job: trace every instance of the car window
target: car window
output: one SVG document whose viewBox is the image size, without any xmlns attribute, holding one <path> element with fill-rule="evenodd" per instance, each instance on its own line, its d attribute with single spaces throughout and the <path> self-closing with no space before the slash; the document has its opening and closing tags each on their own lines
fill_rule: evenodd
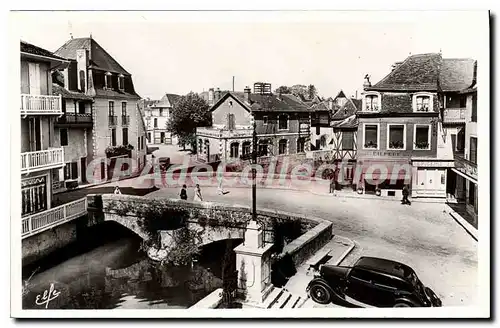
<svg viewBox="0 0 500 328">
<path fill-rule="evenodd" d="M 374 278 L 373 274 L 370 272 L 362 269 L 358 269 L 354 268 L 356 269 L 352 269 L 350 276 L 351 280 L 352 278 L 365 281 L 372 281 Z"/>
<path fill-rule="evenodd" d="M 378 274 L 375 279 L 374 282 L 377 284 L 387 287 L 395 288 L 399 288 L 400 285 L 398 285 L 398 280 L 385 275 L 379 274 Z"/>
</svg>

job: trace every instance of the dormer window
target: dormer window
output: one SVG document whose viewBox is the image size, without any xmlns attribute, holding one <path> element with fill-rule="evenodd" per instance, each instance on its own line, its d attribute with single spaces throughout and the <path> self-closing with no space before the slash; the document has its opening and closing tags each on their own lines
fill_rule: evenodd
<svg viewBox="0 0 500 328">
<path fill-rule="evenodd" d="M 381 105 L 381 103 L 380 98 L 381 100 L 380 94 L 376 93 L 367 93 L 363 99 L 363 110 L 366 111 L 372 112 L 376 112 L 380 111 Z"/>
<path fill-rule="evenodd" d="M 432 99 L 433 99 L 432 95 L 427 93 L 418 93 L 413 96 L 413 106 L 414 112 L 426 112 L 433 111 L 433 103 Z"/>
<path fill-rule="evenodd" d="M 124 75 L 120 74 L 118 77 L 118 86 L 119 90 L 124 90 Z"/>
<path fill-rule="evenodd" d="M 112 89 L 112 80 L 111 82 L 112 74 L 110 72 L 106 72 L 108 73 L 105 73 L 105 88 L 110 89 Z"/>
</svg>

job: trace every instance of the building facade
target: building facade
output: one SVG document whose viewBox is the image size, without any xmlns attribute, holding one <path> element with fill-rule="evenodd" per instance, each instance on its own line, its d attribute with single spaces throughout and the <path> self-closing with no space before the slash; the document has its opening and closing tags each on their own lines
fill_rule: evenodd
<svg viewBox="0 0 500 328">
<path fill-rule="evenodd" d="M 64 88 L 70 91 L 76 89 L 93 99 L 91 110 L 93 124 L 90 150 L 92 162 L 87 162 L 88 169 L 92 170 L 93 181 L 103 181 L 111 179 L 115 173 L 121 170 L 120 176 L 130 175 L 141 170 L 146 161 L 146 131 L 141 113 L 137 107 L 137 103 L 140 98 L 135 91 L 131 75 L 91 37 L 70 39 L 54 53 L 70 61 L 70 65 L 63 72 L 65 84 Z M 118 158 L 128 158 L 132 160 L 130 167 L 126 165 L 118 169 L 114 168 Z"/>
<path fill-rule="evenodd" d="M 52 209 L 53 178 L 65 165 L 64 147 L 57 145 L 54 130 L 54 125 L 58 117 L 63 115 L 62 97 L 58 95 L 53 95 L 51 69 L 62 68 L 68 64 L 66 60 L 44 49 L 22 41 L 20 47 L 21 71 L 21 100 L 20 107 L 21 133 L 20 137 L 21 143 L 21 216 L 26 217 Z M 31 230 L 27 226 L 26 231 Z"/>
<path fill-rule="evenodd" d="M 254 120 L 258 143 L 257 147 L 261 157 L 282 156 L 296 154 L 303 154 L 309 150 L 310 126 L 310 109 L 293 95 L 287 94 L 280 95 L 271 93 L 271 85 L 266 83 L 255 83 L 253 94 L 250 88 L 245 88 L 244 92 L 226 92 L 212 107 L 212 126 L 197 128 L 197 148 L 198 159 L 208 162 L 238 160 L 240 157 L 251 153 L 253 128 Z"/>
<path fill-rule="evenodd" d="M 401 197 L 401 190 L 405 184 L 410 184 L 412 197 L 431 197 L 446 198 L 447 172 L 454 166 L 451 135 L 446 133 L 443 123 L 442 90 L 453 89 L 453 81 L 461 70 L 439 54 L 424 54 L 410 56 L 404 61 L 393 66 L 393 70 L 373 87 L 369 81 L 365 79 L 362 108 L 357 115 L 359 119 L 358 136 L 358 164 L 362 169 L 359 181 L 362 192 L 378 192 L 383 195 Z M 385 179 L 381 180 L 380 170 L 372 170 L 376 167 L 383 167 Z"/>
<path fill-rule="evenodd" d="M 144 110 L 144 116 L 147 132 L 147 144 L 177 144 L 177 141 L 167 129 L 167 123 L 172 114 L 173 105 L 177 102 L 180 97 L 179 95 L 171 94 L 166 93 L 160 101 L 152 100 L 141 100 L 145 103 Z"/>
</svg>

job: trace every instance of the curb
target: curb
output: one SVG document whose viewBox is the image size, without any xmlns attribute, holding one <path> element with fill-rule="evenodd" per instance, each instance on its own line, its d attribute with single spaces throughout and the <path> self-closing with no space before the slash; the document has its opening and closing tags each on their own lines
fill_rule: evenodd
<svg viewBox="0 0 500 328">
<path fill-rule="evenodd" d="M 450 208 L 449 215 L 463 228 L 477 243 L 478 239 L 478 232 L 476 228 L 475 228 L 469 223 L 460 215 L 456 212 Z"/>
<path fill-rule="evenodd" d="M 335 265 L 339 265 L 352 251 L 355 247 L 355 243 L 350 239 L 345 237 L 339 236 L 337 237 L 342 237 L 343 239 L 348 241 L 351 244 L 345 252 L 340 255 L 340 257 L 334 262 L 332 263 Z"/>
</svg>

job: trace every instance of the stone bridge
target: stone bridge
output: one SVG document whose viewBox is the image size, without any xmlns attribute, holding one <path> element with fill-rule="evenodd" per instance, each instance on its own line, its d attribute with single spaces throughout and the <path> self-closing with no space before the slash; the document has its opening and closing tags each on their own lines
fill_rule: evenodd
<svg viewBox="0 0 500 328">
<path fill-rule="evenodd" d="M 214 242 L 227 239 L 244 239 L 246 226 L 252 217 L 251 208 L 247 206 L 231 205 L 209 202 L 198 202 L 176 199 L 171 199 L 135 196 L 129 195 L 102 194 L 104 195 L 88 195 L 89 225 L 94 225 L 106 221 L 115 221 L 132 231 L 145 240 L 149 240 L 156 230 L 160 232 L 162 247 L 173 244 L 175 233 L 183 228 L 196 235 L 196 246 L 202 246 Z M 300 263 L 308 256 L 328 242 L 333 236 L 332 223 L 322 219 L 268 209 L 257 209 L 257 221 L 264 229 L 264 242 L 269 243 L 273 242 L 273 222 L 293 222 L 292 236 L 283 251 L 292 255 L 296 263 Z"/>
</svg>

